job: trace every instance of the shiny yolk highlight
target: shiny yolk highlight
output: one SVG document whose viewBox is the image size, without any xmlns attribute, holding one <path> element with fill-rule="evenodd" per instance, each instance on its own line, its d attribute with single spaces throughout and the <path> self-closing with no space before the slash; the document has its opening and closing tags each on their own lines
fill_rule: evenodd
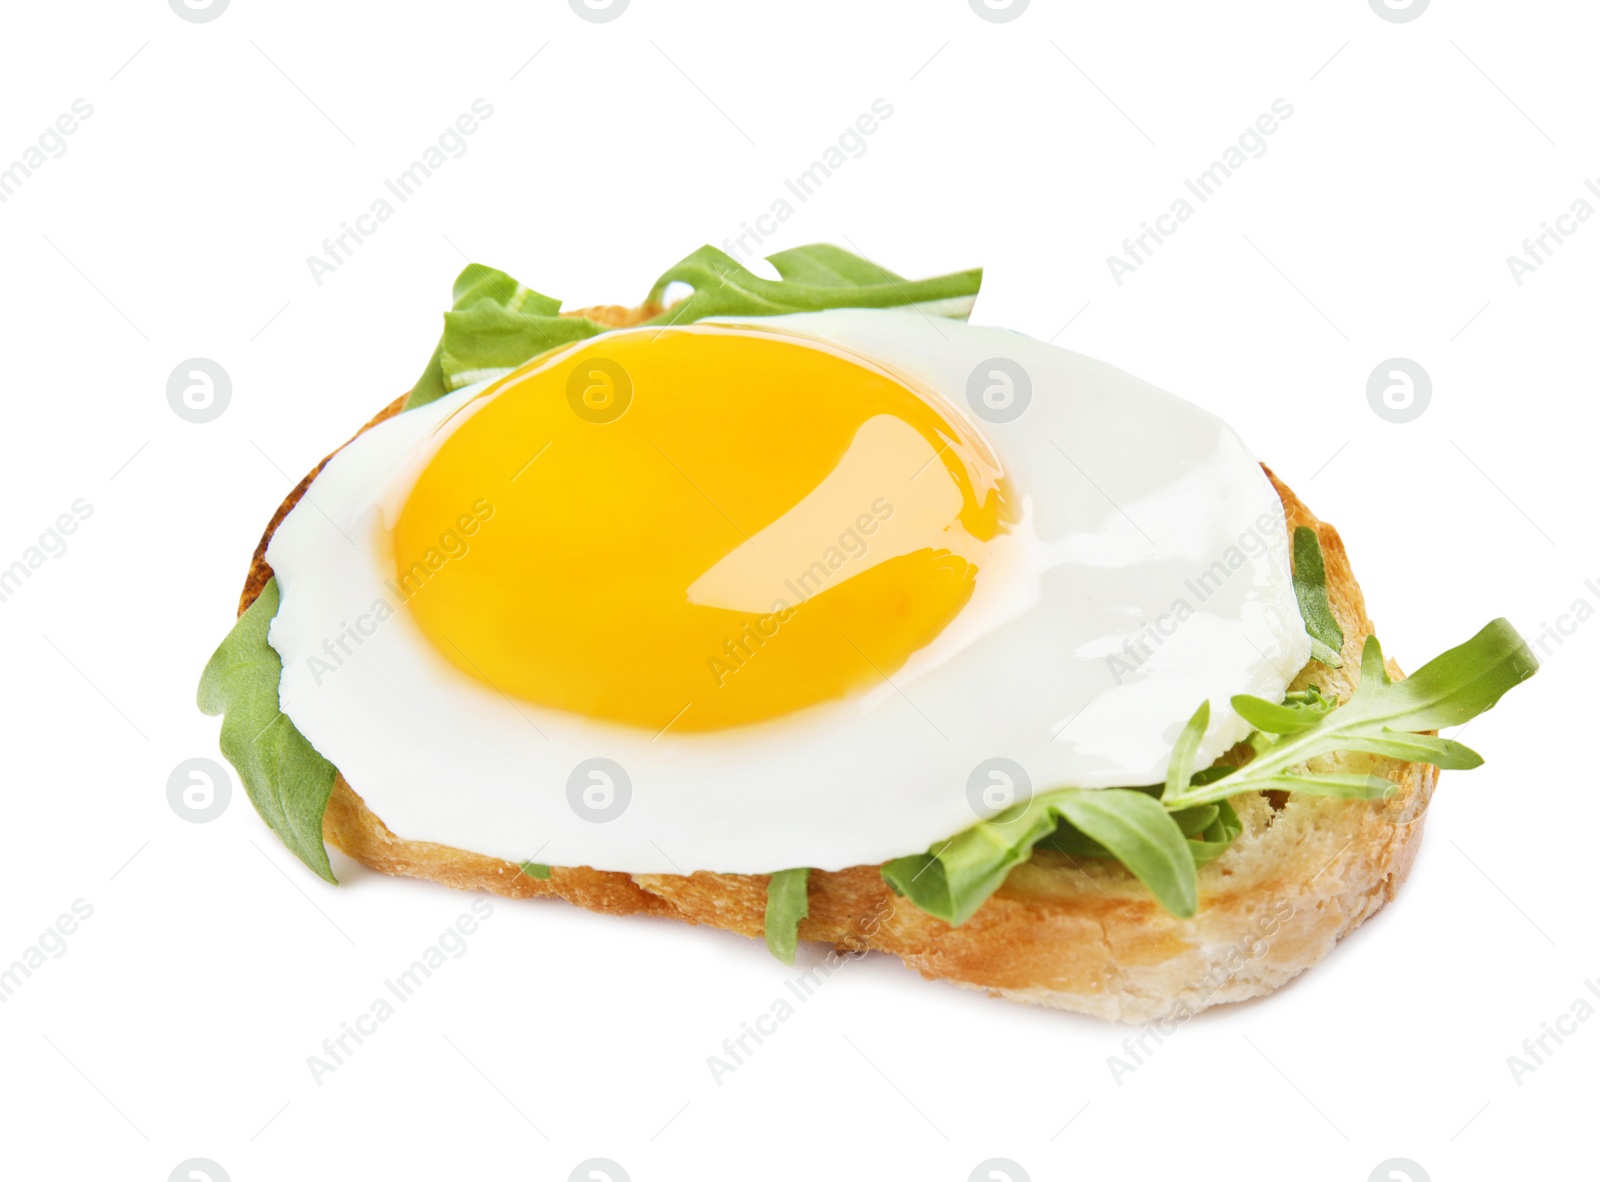
<svg viewBox="0 0 1600 1182">
<path fill-rule="evenodd" d="M 693 327 L 609 333 L 575 349 L 536 359 L 455 413 L 397 516 L 391 537 L 398 587 L 421 631 L 448 661 L 505 696 L 649 730 L 705 731 L 757 722 L 881 685 L 945 629 L 970 599 L 996 538 L 1015 515 L 996 460 L 965 422 L 881 369 L 840 351 L 776 333 Z"/>
</svg>

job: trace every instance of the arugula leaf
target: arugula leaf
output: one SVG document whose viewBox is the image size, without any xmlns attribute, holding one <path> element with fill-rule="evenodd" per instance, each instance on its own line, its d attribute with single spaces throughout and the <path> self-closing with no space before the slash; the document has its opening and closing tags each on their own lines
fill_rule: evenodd
<svg viewBox="0 0 1600 1182">
<path fill-rule="evenodd" d="M 965 319 L 981 285 L 982 270 L 974 269 L 927 280 L 910 281 L 839 248 L 820 243 L 774 254 L 769 260 L 782 277 L 778 282 L 760 278 L 720 249 L 705 245 L 666 271 L 651 289 L 649 299 L 660 302 L 673 282 L 688 283 L 694 290 L 682 303 L 648 323 L 677 324 L 717 316 L 761 316 L 844 307 L 880 308 L 912 305 L 938 315 Z"/>
<path fill-rule="evenodd" d="M 645 323 L 655 325 L 681 325 L 712 316 L 761 316 L 844 307 L 920 306 L 931 313 L 965 318 L 981 284 L 981 269 L 920 281 L 909 281 L 834 245 L 816 244 L 779 252 L 769 257 L 781 280 L 763 280 L 720 250 L 704 245 L 659 277 L 648 298 L 659 303 L 672 282 L 689 283 L 695 290 L 684 302 Z M 504 374 L 549 349 L 611 331 L 610 327 L 582 317 L 560 315 L 561 302 L 525 287 L 503 271 L 472 263 L 457 278 L 441 341 L 405 403 L 407 409 L 426 404 L 455 389 Z"/>
<path fill-rule="evenodd" d="M 1040 841 L 1038 845 L 1069 856 L 1107 858 L 1116 857 L 1106 847 L 1084 834 L 1068 821 L 1063 820 L 1058 823 L 1054 832 Z M 1170 814 L 1183 836 L 1189 838 L 1217 831 L 1217 824 L 1225 809 L 1231 813 L 1231 807 L 1224 801 L 1176 811 Z M 1159 799 L 1160 786 L 1137 789 Z"/>
<path fill-rule="evenodd" d="M 1145 884 L 1168 911 L 1182 919 L 1194 916 L 1198 902 L 1196 865 L 1180 827 L 1161 803 L 1143 792 L 1128 789 L 1072 790 L 1061 794 L 1054 807 L 1078 829 L 1107 848 L 1122 864 Z"/>
<path fill-rule="evenodd" d="M 1344 639 L 1343 631 L 1333 612 L 1327 596 L 1324 561 L 1319 539 L 1315 530 L 1305 526 L 1295 528 L 1293 539 L 1293 586 L 1306 630 L 1313 643 L 1313 658 L 1333 668 L 1343 667 L 1340 652 Z"/>
<path fill-rule="evenodd" d="M 809 868 L 797 868 L 774 873 L 769 880 L 764 925 L 765 942 L 770 952 L 783 963 L 793 965 L 796 956 L 799 923 L 809 914 L 808 888 Z"/>
<path fill-rule="evenodd" d="M 1458 741 L 1430 735 L 1389 732 L 1381 735 L 1347 736 L 1344 741 L 1345 750 L 1381 755 L 1413 762 L 1431 763 L 1442 770 L 1469 770 L 1483 764 L 1483 758 L 1470 748 Z"/>
<path fill-rule="evenodd" d="M 1312 685 L 1307 690 L 1287 695 L 1283 704 L 1275 705 L 1262 699 L 1246 695 L 1237 695 L 1230 701 L 1236 713 L 1258 730 L 1281 735 L 1298 734 L 1316 725 L 1324 715 L 1338 705 L 1338 699 L 1324 696 L 1318 688 Z"/>
<path fill-rule="evenodd" d="M 465 385 L 510 371 L 528 359 L 557 346 L 603 333 L 606 327 L 583 317 L 561 317 L 561 302 L 527 288 L 502 271 L 472 263 L 461 272 L 454 285 L 452 310 L 446 313 L 444 333 L 434 355 L 408 397 L 405 410 L 423 405 Z"/>
<path fill-rule="evenodd" d="M 924 911 L 954 925 L 963 924 L 1002 883 L 1011 869 L 1029 858 L 1035 845 L 1055 828 L 1058 818 L 1049 807 L 1049 796 L 1035 796 L 961 832 L 936 849 L 892 860 L 883 866 L 879 874 L 896 893 L 907 898 Z"/>
<path fill-rule="evenodd" d="M 775 253 L 766 257 L 783 279 L 799 284 L 818 286 L 856 287 L 886 282 L 905 283 L 903 278 L 870 261 L 831 244 L 812 244 Z"/>
<path fill-rule="evenodd" d="M 1230 802 L 1225 800 L 1218 802 L 1218 815 L 1201 833 L 1199 840 L 1188 841 L 1188 848 L 1197 866 L 1204 865 L 1222 854 L 1242 832 L 1242 823 Z"/>
<path fill-rule="evenodd" d="M 1218 804 L 1203 805 L 1170 813 L 1182 834 L 1187 838 L 1206 832 L 1214 826 L 1226 801 Z"/>
<path fill-rule="evenodd" d="M 1400 682 L 1392 681 L 1385 670 L 1381 646 L 1375 636 L 1368 636 L 1363 650 L 1361 679 L 1352 697 L 1340 707 L 1325 707 L 1319 694 L 1317 705 L 1294 704 L 1307 711 L 1285 732 L 1256 731 L 1248 741 L 1254 753 L 1251 761 L 1212 781 L 1164 798 L 1169 808 L 1206 803 L 1247 791 L 1270 789 L 1375 799 L 1393 786 L 1381 777 L 1332 776 L 1292 770 L 1312 759 L 1342 751 L 1356 751 L 1407 760 L 1424 760 L 1446 769 L 1464 769 L 1481 765 L 1481 756 L 1457 741 L 1417 733 L 1458 725 L 1493 707 L 1505 692 L 1535 674 L 1539 663 L 1512 625 L 1502 617 L 1490 623 L 1468 641 L 1440 655 Z M 1232 700 L 1244 718 L 1271 726 L 1288 725 L 1264 700 L 1242 695 Z M 1310 714 L 1319 715 L 1309 726 L 1303 724 Z"/>
<path fill-rule="evenodd" d="M 1209 699 L 1201 703 L 1180 734 L 1170 758 L 1168 774 L 1163 795 L 1174 796 L 1186 788 L 1191 780 L 1194 759 L 1209 723 L 1210 708 Z"/>
<path fill-rule="evenodd" d="M 1343 706 L 1314 687 L 1288 694 L 1280 705 L 1242 694 L 1231 701 L 1238 714 L 1257 728 L 1247 740 L 1254 754 L 1241 768 L 1218 764 L 1190 775 L 1191 764 L 1210 715 L 1206 702 L 1192 716 L 1175 744 L 1166 784 L 1141 789 L 1059 790 L 1037 795 L 923 853 L 896 859 L 883 866 L 882 875 L 891 888 L 923 910 L 954 925 L 966 922 L 1039 844 L 1075 856 L 1117 857 L 1176 917 L 1191 917 L 1197 908 L 1197 867 L 1217 858 L 1243 830 L 1228 797 L 1269 790 L 1369 800 L 1393 791 L 1394 783 L 1383 777 L 1307 770 L 1301 766 L 1311 759 L 1340 752 L 1364 752 L 1455 769 L 1476 767 L 1481 757 L 1459 742 L 1419 733 L 1461 723 L 1494 706 L 1502 695 L 1537 671 L 1537 661 L 1511 625 L 1501 618 L 1400 682 L 1389 680 L 1377 638 L 1365 641 L 1360 685 Z"/>
<path fill-rule="evenodd" d="M 327 882 L 336 882 L 322 838 L 322 820 L 336 777 L 336 768 L 318 753 L 280 709 L 278 691 L 282 668 L 280 657 L 267 641 L 268 625 L 278 609 L 279 592 L 275 579 L 271 579 L 209 660 L 202 675 L 197 696 L 200 709 L 208 715 L 223 714 L 220 743 L 223 754 L 236 769 L 256 810 L 295 855 Z"/>
<path fill-rule="evenodd" d="M 1537 659 L 1509 621 L 1502 618 L 1491 622 L 1470 640 L 1438 656 L 1398 683 L 1389 679 L 1377 637 L 1369 637 L 1363 650 L 1361 684 L 1343 711 L 1346 725 L 1358 718 L 1368 722 L 1381 721 L 1389 730 L 1417 732 L 1460 725 L 1493 707 L 1505 692 L 1531 677 L 1540 667 Z"/>
<path fill-rule="evenodd" d="M 1034 797 L 968 829 L 931 851 L 894 860 L 884 865 L 881 876 L 896 891 L 923 910 L 955 926 L 967 921 L 1002 883 L 1010 870 L 1028 859 L 1039 842 L 1057 830 L 1058 821 L 1066 820 L 1081 834 L 1123 862 L 1171 912 L 1187 917 L 1194 914 L 1197 896 L 1195 864 L 1186 847 L 1189 843 L 1172 815 L 1149 793 L 1136 789 L 1065 789 Z"/>
<path fill-rule="evenodd" d="M 551 869 L 549 865 L 531 862 L 518 863 L 518 870 L 531 879 L 540 880 L 548 880 L 551 876 Z"/>
</svg>

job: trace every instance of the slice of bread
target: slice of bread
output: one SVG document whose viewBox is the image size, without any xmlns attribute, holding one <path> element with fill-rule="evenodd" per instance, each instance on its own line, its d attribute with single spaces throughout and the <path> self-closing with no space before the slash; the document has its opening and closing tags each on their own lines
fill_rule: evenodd
<svg viewBox="0 0 1600 1182">
<path fill-rule="evenodd" d="M 1324 957 L 1337 941 L 1382 907 L 1405 879 L 1416 853 L 1438 772 L 1431 766 L 1353 754 L 1319 762 L 1328 770 L 1367 772 L 1392 779 L 1397 789 L 1375 803 L 1259 792 L 1233 799 L 1244 831 L 1225 853 L 1199 871 L 1200 908 L 1193 920 L 1174 919 L 1119 863 L 1038 851 L 964 924 L 955 928 L 893 895 L 874 865 L 810 874 L 810 916 L 800 924 L 800 939 L 832 944 L 837 952 L 890 952 L 924 975 L 1016 1000 L 1132 1023 L 1177 1022 L 1210 1006 L 1269 993 Z M 555 896 L 600 913 L 662 915 L 759 937 L 763 929 L 767 876 L 700 873 L 683 876 L 556 868 L 542 881 L 497 858 L 395 835 L 340 775 L 323 819 L 326 841 L 373 870 L 516 898 Z M 1292 689 L 1313 683 L 1344 701 L 1355 690 L 1364 640 L 1373 630 L 1340 537 L 1268 471 L 1285 507 L 1289 528 L 1311 526 L 1322 541 L 1329 597 L 1345 637 L 1341 670 L 1312 663 L 1297 676 Z M 273 573 L 265 560 L 266 542 L 320 470 L 320 465 L 283 501 L 257 549 L 239 607 L 242 614 Z M 602 308 L 580 313 L 619 327 L 645 319 L 660 309 Z M 363 430 L 400 412 L 403 397 L 386 407 Z"/>
</svg>

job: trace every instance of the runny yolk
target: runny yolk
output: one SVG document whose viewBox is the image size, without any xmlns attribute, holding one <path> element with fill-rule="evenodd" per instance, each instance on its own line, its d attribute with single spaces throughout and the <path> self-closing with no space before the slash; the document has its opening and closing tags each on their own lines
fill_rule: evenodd
<svg viewBox="0 0 1600 1182">
<path fill-rule="evenodd" d="M 843 351 L 773 332 L 693 327 L 608 333 L 576 348 L 537 358 L 455 413 L 399 512 L 391 536 L 398 588 L 422 633 L 457 669 L 513 699 L 658 732 L 701 732 L 753 723 L 880 686 L 945 629 L 967 603 L 1015 509 L 995 458 L 968 425 L 892 375 Z"/>
</svg>

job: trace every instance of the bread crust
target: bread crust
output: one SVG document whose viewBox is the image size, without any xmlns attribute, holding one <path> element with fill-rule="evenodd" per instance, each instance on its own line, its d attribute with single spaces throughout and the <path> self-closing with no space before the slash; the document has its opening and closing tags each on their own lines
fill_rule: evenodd
<svg viewBox="0 0 1600 1182">
<path fill-rule="evenodd" d="M 1012 872 L 1005 883 L 965 924 L 955 928 L 893 895 L 874 865 L 810 874 L 810 916 L 800 924 L 800 939 L 831 944 L 840 952 L 884 951 L 926 976 L 1004 997 L 1129 1023 L 1175 1024 L 1213 1005 L 1246 1000 L 1277 988 L 1323 958 L 1339 940 L 1380 909 L 1403 883 L 1415 857 L 1438 773 L 1432 766 L 1352 755 L 1338 760 L 1341 771 L 1366 771 L 1392 779 L 1397 788 L 1386 800 L 1368 803 L 1294 795 L 1251 794 L 1233 799 L 1244 831 L 1222 856 L 1199 870 L 1199 912 L 1190 920 L 1173 918 L 1121 864 L 1042 851 Z M 682 876 L 555 868 L 548 879 L 535 879 L 501 859 L 393 834 L 340 774 L 324 816 L 324 838 L 370 869 L 518 899 L 552 896 L 601 913 L 661 915 L 759 937 L 763 929 L 767 876 L 698 873 Z M 1267 469 L 1285 508 L 1290 531 L 1301 525 L 1315 529 L 1322 543 L 1330 602 L 1345 635 L 1342 670 L 1308 665 L 1292 688 L 1314 683 L 1343 700 L 1354 691 L 1364 639 L 1374 631 L 1340 537 Z M 242 614 L 272 575 L 264 553 L 276 528 L 326 463 L 326 458 L 285 498 L 258 545 L 239 605 Z M 645 320 L 661 309 L 589 308 L 580 313 L 619 327 Z M 362 431 L 400 412 L 404 397 L 384 408 Z"/>
</svg>

